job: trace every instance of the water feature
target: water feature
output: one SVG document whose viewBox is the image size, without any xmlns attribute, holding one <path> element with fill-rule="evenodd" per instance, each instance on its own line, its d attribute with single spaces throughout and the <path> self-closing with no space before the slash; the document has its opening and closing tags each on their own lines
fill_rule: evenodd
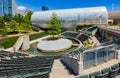
<svg viewBox="0 0 120 78">
<path fill-rule="evenodd" d="M 56 52 L 43 52 L 37 49 L 37 47 L 36 47 L 38 43 L 34 43 L 30 45 L 30 49 L 26 52 L 28 52 L 35 55 L 40 56 L 59 56 L 63 53 L 68 52 L 70 52 L 70 50 L 73 50 L 77 48 L 77 46 L 73 46 L 69 49 L 65 50 L 67 51 L 55 53 Z"/>
</svg>

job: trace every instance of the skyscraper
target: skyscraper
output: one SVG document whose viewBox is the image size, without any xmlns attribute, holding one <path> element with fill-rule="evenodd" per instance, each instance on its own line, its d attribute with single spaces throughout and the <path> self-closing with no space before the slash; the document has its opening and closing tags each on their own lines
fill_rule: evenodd
<svg viewBox="0 0 120 78">
<path fill-rule="evenodd" d="M 42 11 L 46 11 L 50 9 L 46 6 L 42 6 Z"/>
<path fill-rule="evenodd" d="M 0 16 L 1 14 L 2 16 L 6 14 L 10 14 L 10 15 L 14 16 L 16 11 L 15 12 L 16 8 L 16 5 L 15 0 L 0 0 L 0 14 L 1 12 Z"/>
<path fill-rule="evenodd" d="M 3 8 L 4 1 L 2 0 L 0 0 L 0 15 L 1 17 L 4 13 L 3 9 L 4 7 Z"/>
</svg>

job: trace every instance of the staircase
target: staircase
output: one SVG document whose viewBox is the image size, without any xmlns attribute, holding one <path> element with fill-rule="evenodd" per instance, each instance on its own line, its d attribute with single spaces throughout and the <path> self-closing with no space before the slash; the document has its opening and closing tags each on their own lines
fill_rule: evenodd
<svg viewBox="0 0 120 78">
<path fill-rule="evenodd" d="M 54 60 L 54 61 L 51 72 L 49 76 L 49 78 L 74 78 L 74 76 L 68 71 L 70 70 L 67 70 L 65 66 L 61 63 L 60 59 L 58 59 Z"/>
</svg>

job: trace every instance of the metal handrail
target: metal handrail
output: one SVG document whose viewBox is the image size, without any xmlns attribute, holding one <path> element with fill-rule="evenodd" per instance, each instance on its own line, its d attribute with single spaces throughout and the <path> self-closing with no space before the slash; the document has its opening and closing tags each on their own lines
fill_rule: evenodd
<svg viewBox="0 0 120 78">
<path fill-rule="evenodd" d="M 120 42 L 120 39 L 116 39 L 112 41 L 105 42 L 100 45 L 97 46 L 89 49 L 85 49 L 86 50 L 80 51 L 81 48 L 79 50 L 76 50 L 76 51 L 72 50 L 72 51 L 66 54 L 63 55 L 68 57 L 73 57 L 75 59 L 74 57 L 76 57 L 77 60 L 80 60 L 80 53 L 85 53 L 85 51 L 92 50 L 96 48 L 103 46 L 104 48 L 105 46 L 111 46 L 111 45 L 115 45 L 116 47 L 118 47 L 118 45 L 120 45 L 119 41 Z M 78 56 L 78 57 L 75 56 Z M 83 51 L 84 51 L 84 52 Z M 79 57 L 79 58 L 78 58 Z"/>
</svg>

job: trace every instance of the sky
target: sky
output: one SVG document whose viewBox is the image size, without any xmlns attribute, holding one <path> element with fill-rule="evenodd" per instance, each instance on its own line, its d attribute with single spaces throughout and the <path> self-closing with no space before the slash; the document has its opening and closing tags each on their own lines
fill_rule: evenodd
<svg viewBox="0 0 120 78">
<path fill-rule="evenodd" d="M 76 8 L 90 7 L 101 6 L 106 6 L 106 7 L 109 12 L 112 11 L 112 3 L 114 6 L 114 11 L 120 11 L 120 0 L 16 0 L 16 5 L 17 3 L 18 9 L 19 11 L 23 11 L 27 9 L 33 11 L 33 12 L 36 11 L 41 11 L 41 6 L 44 6 L 42 5 L 49 7 L 49 10 L 63 9 Z"/>
</svg>

